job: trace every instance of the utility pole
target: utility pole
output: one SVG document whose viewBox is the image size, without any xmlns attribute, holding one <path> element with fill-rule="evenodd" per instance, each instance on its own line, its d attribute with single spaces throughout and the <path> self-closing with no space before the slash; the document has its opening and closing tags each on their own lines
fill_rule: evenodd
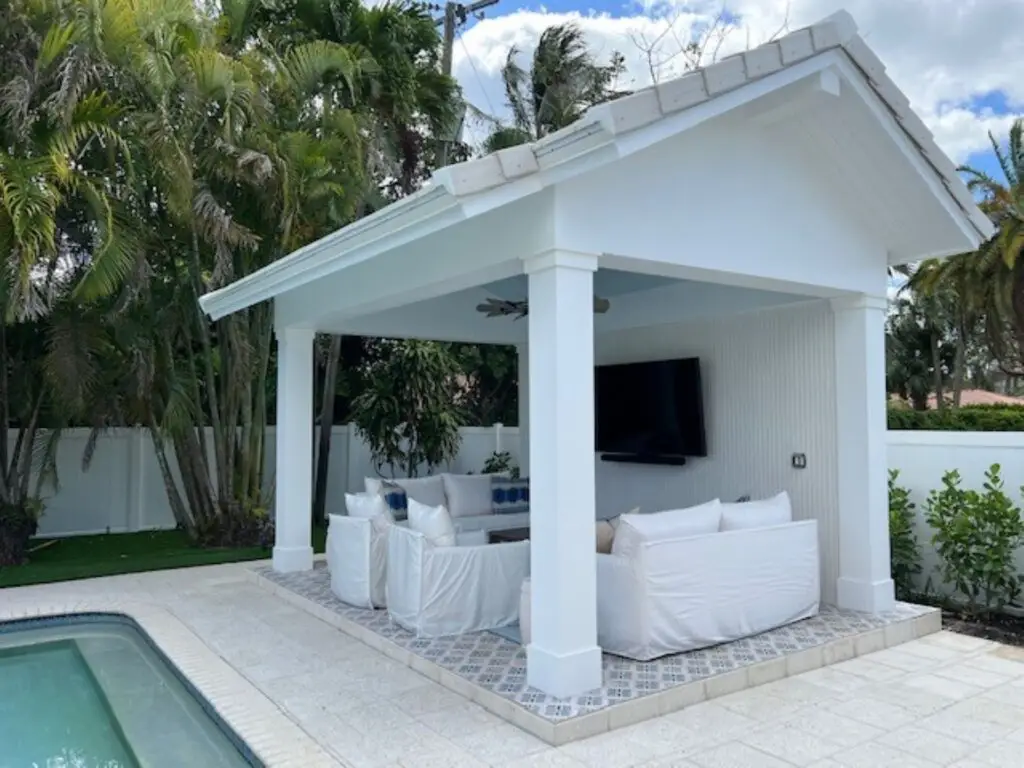
<svg viewBox="0 0 1024 768">
<path fill-rule="evenodd" d="M 444 15 L 435 22 L 443 27 L 443 45 L 441 63 L 442 73 L 449 77 L 452 72 L 452 63 L 454 43 L 458 27 L 466 23 L 469 17 L 480 14 L 484 9 L 497 4 L 500 0 L 480 0 L 467 4 L 449 0 L 444 6 Z M 440 143 L 439 164 L 440 168 L 446 165 L 452 141 L 445 136 Z"/>
</svg>

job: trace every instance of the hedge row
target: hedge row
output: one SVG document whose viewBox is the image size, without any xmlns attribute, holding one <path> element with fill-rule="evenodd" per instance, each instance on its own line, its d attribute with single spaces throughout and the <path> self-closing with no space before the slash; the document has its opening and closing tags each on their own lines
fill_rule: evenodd
<svg viewBox="0 0 1024 768">
<path fill-rule="evenodd" d="M 982 405 L 940 410 L 917 411 L 902 407 L 888 407 L 888 429 L 893 430 L 975 431 L 984 432 L 999 432 L 1024 431 L 1024 406 Z"/>
</svg>

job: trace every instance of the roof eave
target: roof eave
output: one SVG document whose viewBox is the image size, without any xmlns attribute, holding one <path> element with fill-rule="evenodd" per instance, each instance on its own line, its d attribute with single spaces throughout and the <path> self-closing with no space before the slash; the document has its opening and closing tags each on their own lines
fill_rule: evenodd
<svg viewBox="0 0 1024 768">
<path fill-rule="evenodd" d="M 247 308 L 307 282 L 339 269 L 366 256 L 367 251 L 379 249 L 380 244 L 399 232 L 426 222 L 436 222 L 436 217 L 459 207 L 459 202 L 442 186 L 430 186 L 293 252 L 288 256 L 272 263 L 251 274 L 217 290 L 204 294 L 199 300 L 202 310 L 214 320 Z M 345 252 L 345 259 L 337 259 L 339 252 Z"/>
</svg>

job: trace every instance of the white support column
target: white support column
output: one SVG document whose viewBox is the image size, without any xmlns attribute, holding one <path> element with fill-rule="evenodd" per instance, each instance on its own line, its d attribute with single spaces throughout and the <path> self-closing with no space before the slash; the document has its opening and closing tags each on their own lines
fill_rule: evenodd
<svg viewBox="0 0 1024 768">
<path fill-rule="evenodd" d="M 529 349 L 527 344 L 521 344 L 517 346 L 518 356 L 518 403 L 519 465 L 521 477 L 529 477 L 529 470 L 530 466 L 529 455 L 530 446 L 529 437 Z"/>
<path fill-rule="evenodd" d="M 531 643 L 527 649 L 527 683 L 551 695 L 562 697 L 577 695 L 602 685 L 601 653 L 597 644 L 596 605 L 594 406 L 593 272 L 598 268 L 596 256 L 555 251 L 531 259 L 525 264 L 529 280 L 529 406 L 531 510 Z"/>
<path fill-rule="evenodd" d="M 888 526 L 885 365 L 885 321 L 888 301 L 883 297 L 861 295 L 833 300 L 834 321 L 838 468 L 839 564 L 837 599 L 840 608 L 878 613 L 894 606 L 894 585 L 891 579 Z"/>
<path fill-rule="evenodd" d="M 290 327 L 276 330 L 278 345 L 276 453 L 275 541 L 272 558 L 274 571 L 283 572 L 310 570 L 314 561 L 311 543 L 313 404 L 313 330 Z"/>
</svg>

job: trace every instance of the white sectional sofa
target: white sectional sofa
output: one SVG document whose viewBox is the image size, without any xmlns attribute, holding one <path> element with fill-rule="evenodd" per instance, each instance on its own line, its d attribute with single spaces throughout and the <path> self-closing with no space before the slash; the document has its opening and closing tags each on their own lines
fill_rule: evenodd
<svg viewBox="0 0 1024 768">
<path fill-rule="evenodd" d="M 820 577 L 817 524 L 814 520 L 792 522 L 788 497 L 780 493 L 774 514 L 764 514 L 765 501 L 734 505 L 715 502 L 697 508 L 649 515 L 622 515 L 610 555 L 598 554 L 598 644 L 607 652 L 639 660 L 703 648 L 756 634 L 818 614 L 820 595 Z M 681 528 L 661 516 L 688 516 L 692 518 Z"/>
</svg>

